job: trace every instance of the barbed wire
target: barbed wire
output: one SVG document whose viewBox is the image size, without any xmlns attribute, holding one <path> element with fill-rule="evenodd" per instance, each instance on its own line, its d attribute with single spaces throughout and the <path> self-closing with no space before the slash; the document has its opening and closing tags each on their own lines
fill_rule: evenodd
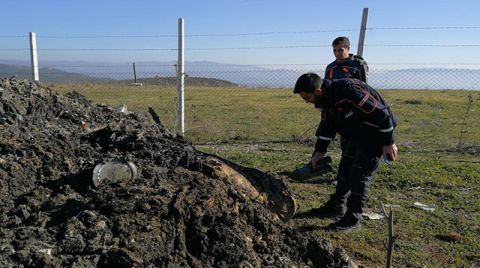
<svg viewBox="0 0 480 268">
<path fill-rule="evenodd" d="M 228 67 L 226 66 L 243 67 L 253 65 L 262 67 L 265 66 L 279 67 L 286 66 L 296 66 L 300 67 L 307 66 L 320 66 L 327 65 L 331 62 L 321 62 L 319 63 L 278 63 L 274 64 L 268 63 L 237 64 L 231 64 L 221 63 L 220 65 L 216 64 L 202 64 L 188 63 L 188 68 L 205 67 Z M 476 66 L 480 64 L 478 62 L 472 63 L 464 63 L 442 62 L 431 63 L 431 62 L 426 63 L 410 62 L 372 62 L 368 62 L 370 66 L 378 65 L 393 65 L 400 66 L 405 65 L 409 66 L 414 65 L 420 66 L 427 65 L 437 65 L 441 66 L 445 65 L 464 66 Z M 46 68 L 122 68 L 131 67 L 132 63 L 121 62 L 116 65 L 55 65 L 47 64 L 43 66 Z M 135 62 L 137 67 L 172 67 L 178 63 L 173 62 L 170 64 L 143 64 L 140 62 Z"/>
<path fill-rule="evenodd" d="M 38 48 L 37 51 L 105 51 L 177 51 L 177 48 Z M 286 46 L 268 46 L 246 47 L 223 47 L 189 48 L 185 48 L 185 50 L 244 50 L 267 49 L 280 49 L 303 48 L 312 48 L 331 47 L 331 45 L 290 45 Z M 480 44 L 365 44 L 364 47 L 480 47 Z M 0 48 L 0 51 L 23 51 L 30 50 L 29 48 Z M 353 44 L 352 46 L 357 46 L 357 44 Z"/>
<path fill-rule="evenodd" d="M 155 51 L 170 50 L 174 51 L 179 49 L 171 48 L 37 48 L 37 51 L 90 51 Z M 0 50 L 7 51 L 20 51 L 31 50 L 28 48 L 0 48 Z"/>
<path fill-rule="evenodd" d="M 351 28 L 349 29 L 336 29 L 316 30 L 294 31 L 279 31 L 257 32 L 235 33 L 219 34 L 221 33 L 193 34 L 185 34 L 184 37 L 215 37 L 238 36 L 274 35 L 281 34 L 307 34 L 318 33 L 341 32 L 359 31 L 361 28 Z M 158 34 L 132 35 L 123 34 L 119 35 L 37 35 L 37 38 L 62 39 L 88 39 L 111 38 L 178 38 L 178 34 Z M 367 27 L 366 31 L 391 30 L 457 30 L 476 29 L 480 29 L 480 26 L 425 26 L 421 27 Z M 22 38 L 29 37 L 28 35 L 2 35 L 0 38 Z"/>
<path fill-rule="evenodd" d="M 390 69 L 381 69 L 381 66 L 422 66 L 426 65 L 435 66 L 471 66 L 480 67 L 479 62 L 436 62 L 432 63 L 406 62 L 384 62 L 378 63 L 368 61 L 371 68 L 371 76 L 369 81 L 378 88 L 416 88 L 439 89 L 438 85 L 451 89 L 480 89 L 479 76 L 478 72 L 463 72 L 466 76 L 460 76 L 458 72 L 438 72 L 427 69 L 423 72 L 416 71 L 404 73 L 393 73 L 388 76 L 378 71 L 389 71 Z M 190 78 L 186 76 L 186 85 L 195 75 L 202 78 L 219 79 L 246 87 L 276 87 L 289 88 L 287 81 L 294 81 L 297 77 L 294 72 L 277 74 L 275 69 L 268 70 L 254 69 L 244 64 L 194 64 L 186 62 L 186 66 L 190 69 L 186 71 Z M 67 73 L 58 73 L 53 70 L 40 69 L 40 76 L 63 77 L 65 82 L 87 81 L 91 83 L 112 82 L 123 82 L 132 80 L 132 72 L 122 71 L 116 71 L 115 68 L 130 68 L 131 64 L 121 66 L 109 65 L 110 66 L 92 64 L 86 65 L 64 65 L 44 65 L 48 68 L 99 68 L 89 72 Z M 165 76 L 160 79 L 147 81 L 165 87 L 175 85 L 175 74 L 172 68 L 175 62 L 170 64 L 142 64 L 137 62 L 137 78 L 140 82 L 145 78 L 157 78 L 155 76 Z M 342 30 L 284 31 L 218 34 L 188 34 L 184 37 L 212 37 L 251 36 L 293 34 L 312 34 L 324 32 L 338 32 L 357 31 L 361 29 L 344 29 Z M 294 44 L 290 45 L 268 46 L 224 47 L 185 47 L 186 51 L 231 50 L 289 49 L 306 48 L 320 48 L 331 47 L 331 44 L 308 45 Z M 160 51 L 177 52 L 178 48 L 99 48 L 100 44 L 95 48 L 38 48 L 39 52 L 56 51 L 70 52 L 75 51 L 92 51 L 113 52 Z M 85 36 L 37 35 L 37 38 L 64 39 L 132 38 L 179 38 L 175 33 L 165 35 L 91 35 Z M 365 44 L 365 47 L 404 47 L 437 48 L 480 47 L 480 44 L 380 44 Z M 321 74 L 328 63 L 256 63 L 251 65 L 270 67 L 286 67 L 290 66 L 293 71 L 309 69 L 317 69 Z M 396 30 L 443 30 L 480 29 L 480 26 L 447 26 L 445 27 L 369 27 L 367 31 Z M 165 72 L 165 70 L 148 72 L 140 71 L 141 67 L 168 67 L 173 72 Z M 294 133 L 296 138 L 305 139 L 306 134 L 313 130 L 309 127 Z M 31 48 L 0 48 L 0 51 L 29 51 Z M 167 113 L 173 115 L 172 124 L 175 129 L 175 101 Z M 24 38 L 29 36 L 11 35 L 13 36 L 0 36 L 0 38 Z M 221 70 L 225 66 L 240 66 L 235 70 Z M 199 68 L 213 66 L 215 70 L 198 71 Z M 250 101 L 260 107 L 265 100 Z M 245 119 L 244 125 L 250 126 L 248 121 L 256 121 Z M 259 73 L 263 76 L 252 76 L 251 73 Z M 31 74 L 27 72 L 23 75 L 28 78 Z M 231 74 L 237 74 L 246 75 L 238 77 Z M 116 94 L 112 89 L 112 97 Z M 412 103 L 418 100 L 412 98 Z M 279 82 L 280 78 L 286 81 Z M 397 106 L 403 103 L 396 103 Z M 0 77 L 4 74 L 0 72 Z M 194 128 L 186 128 L 190 130 Z"/>
</svg>

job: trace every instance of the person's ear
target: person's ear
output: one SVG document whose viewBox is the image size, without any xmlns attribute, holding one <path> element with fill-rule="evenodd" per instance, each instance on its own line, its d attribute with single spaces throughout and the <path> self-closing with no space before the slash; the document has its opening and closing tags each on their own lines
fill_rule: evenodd
<svg viewBox="0 0 480 268">
<path fill-rule="evenodd" d="M 318 96 L 320 96 L 322 93 L 321 88 L 317 88 L 314 90 L 314 94 Z"/>
</svg>

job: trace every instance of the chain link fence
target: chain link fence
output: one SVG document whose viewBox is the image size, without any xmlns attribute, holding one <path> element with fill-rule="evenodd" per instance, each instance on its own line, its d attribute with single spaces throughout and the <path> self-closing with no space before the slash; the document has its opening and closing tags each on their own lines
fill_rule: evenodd
<svg viewBox="0 0 480 268">
<path fill-rule="evenodd" d="M 324 75 L 321 68 L 302 68 L 274 70 L 244 69 L 240 66 L 228 67 L 217 66 L 215 71 L 207 68 L 210 66 L 196 66 L 187 69 L 187 75 L 185 81 L 185 136 L 195 144 L 215 143 L 300 142 L 313 143 L 315 130 L 319 120 L 319 111 L 308 106 L 292 93 L 292 86 L 300 74 L 311 71 Z M 461 69 L 453 69 L 434 71 L 430 69 L 377 69 L 370 67 L 369 84 L 382 91 L 400 118 L 400 123 L 397 131 L 398 141 L 401 145 L 433 150 L 453 150 L 457 148 L 478 152 L 480 141 L 478 117 L 480 119 L 480 75 L 471 72 L 467 74 Z M 141 63 L 136 66 L 136 86 L 132 71 L 114 71 L 96 72 L 92 66 L 80 76 L 74 73 L 43 72 L 39 75 L 52 79 L 41 79 L 43 83 L 65 91 L 77 90 L 97 102 L 118 106 L 125 104 L 133 111 L 146 111 L 148 107 L 153 107 L 161 117 L 163 123 L 174 132 L 176 131 L 176 107 L 177 97 L 175 67 L 173 63 L 169 65 L 146 66 L 150 68 L 159 68 L 157 72 L 143 72 Z M 28 75 L 22 77 L 19 72 L 18 77 L 28 79 Z M 0 73 L 0 77 L 12 75 Z"/>
<path fill-rule="evenodd" d="M 307 106 L 296 96 L 292 94 L 292 87 L 298 77 L 305 72 L 315 72 L 322 76 L 328 62 L 310 63 L 295 63 L 232 64 L 218 63 L 216 59 L 189 61 L 187 56 L 185 66 L 185 136 L 195 144 L 215 143 L 302 142 L 313 143 L 315 129 L 319 120 L 319 111 Z M 400 117 L 400 122 L 397 133 L 400 145 L 438 150 L 454 150 L 460 148 L 477 152 L 480 142 L 479 126 L 480 110 L 480 66 L 471 63 L 451 62 L 447 63 L 429 62 L 415 62 L 407 63 L 370 61 L 366 58 L 370 68 L 368 83 L 382 92 Z M 178 51 L 174 48 L 139 48 L 132 41 L 134 36 L 102 36 L 97 38 L 125 38 L 130 48 L 68 48 L 68 41 L 62 42 L 55 39 L 76 39 L 72 37 L 50 36 L 43 39 L 45 46 L 59 44 L 65 47 L 39 49 L 40 65 L 40 81 L 62 91 L 77 90 L 96 102 L 103 102 L 115 106 L 126 104 L 132 111 L 146 111 L 148 107 L 153 107 L 161 117 L 163 123 L 175 133 L 177 96 L 176 89 L 176 59 Z M 221 57 L 239 50 L 248 52 L 244 57 L 245 62 L 265 56 L 275 62 L 273 54 L 308 49 L 329 50 L 330 45 L 281 45 L 275 46 L 266 46 L 203 48 L 187 48 L 192 57 L 199 59 L 205 51 L 218 52 L 218 61 L 223 61 Z M 27 61 L 0 61 L 0 77 L 9 77 L 13 75 L 19 78 L 31 79 L 31 71 Z M 42 61 L 42 57 L 68 58 L 72 53 L 81 53 L 86 61 Z M 28 58 L 28 48 L 4 48 L 0 46 L 0 51 L 18 54 L 18 58 Z M 131 59 L 129 63 L 98 63 L 105 59 Z M 164 44 L 175 48 L 177 35 L 149 37 L 173 37 Z M 394 45 L 405 49 L 428 48 L 427 45 Z M 137 61 L 133 67 L 133 59 L 146 57 L 163 61 Z M 217 37 L 234 38 L 234 34 L 223 36 L 196 35 L 191 37 Z M 436 51 L 458 45 L 433 45 Z M 245 34 L 235 38 L 244 38 Z"/>
<path fill-rule="evenodd" d="M 314 134 L 320 118 L 320 113 L 305 103 L 297 96 L 292 93 L 292 86 L 301 73 L 313 71 L 323 75 L 322 69 L 298 68 L 292 71 L 280 73 L 274 70 L 199 71 L 189 72 L 185 80 L 185 137 L 195 144 L 249 143 L 274 142 L 299 142 L 313 144 L 315 139 Z M 451 70 L 443 75 L 423 72 L 423 80 L 415 84 L 410 84 L 419 73 L 407 72 L 413 76 L 394 76 L 382 79 L 376 74 L 390 72 L 398 74 L 397 70 L 371 70 L 369 78 L 370 83 L 382 92 L 400 118 L 400 122 L 397 132 L 397 140 L 400 145 L 427 150 L 453 150 L 457 148 L 478 152 L 480 138 L 478 118 L 480 118 L 480 90 L 449 90 L 449 82 L 457 72 Z M 43 82 L 63 91 L 79 91 L 95 101 L 120 107 L 125 103 L 131 111 L 146 111 L 148 107 L 153 107 L 160 116 L 163 123 L 175 133 L 176 127 L 177 79 L 169 72 L 144 73 L 137 70 L 137 84 L 132 84 L 134 80 L 131 73 L 115 73 L 116 79 L 100 77 L 105 73 L 89 74 L 100 79 L 92 81 L 78 81 L 72 80 L 67 83 Z M 480 80 L 473 78 L 462 85 L 471 87 Z M 435 86 L 437 90 L 423 90 Z M 270 80 L 277 84 L 269 86 Z M 381 87 L 389 83 L 392 87 Z M 399 85 L 407 83 L 408 87 Z"/>
</svg>

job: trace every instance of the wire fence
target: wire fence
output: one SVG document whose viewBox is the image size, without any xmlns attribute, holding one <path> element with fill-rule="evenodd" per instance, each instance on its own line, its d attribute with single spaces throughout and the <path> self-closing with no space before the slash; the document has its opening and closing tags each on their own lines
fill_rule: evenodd
<svg viewBox="0 0 480 268">
<path fill-rule="evenodd" d="M 480 90 L 480 69 L 471 69 L 467 65 L 455 68 L 427 67 L 420 65 L 403 68 L 388 68 L 374 67 L 370 63 L 368 82 L 373 87 L 381 89 L 418 89 L 441 90 Z M 200 66 L 186 63 L 186 75 L 192 79 L 197 81 L 202 78 L 209 79 L 204 81 L 207 86 L 209 81 L 212 86 L 225 85 L 238 86 L 250 88 L 290 88 L 301 74 L 307 72 L 314 72 L 323 76 L 324 70 L 320 64 L 313 66 L 306 64 L 302 66 L 289 66 L 285 64 L 283 68 L 272 69 L 259 66 L 235 66 L 223 64 Z M 134 82 L 135 78 L 139 80 L 144 79 L 156 79 L 158 85 L 166 85 L 175 84 L 175 63 L 160 65 L 142 65 L 137 63 L 135 74 L 130 63 L 117 66 L 94 66 L 90 65 L 78 66 L 59 65 L 40 68 L 41 81 L 48 83 L 77 83 Z M 31 79 L 31 72 L 29 67 L 25 66 L 21 69 L 7 68 L 0 69 L 0 77 L 15 76 L 22 79 Z"/>
<path fill-rule="evenodd" d="M 225 45 L 192 45 L 185 48 L 194 60 L 189 61 L 188 54 L 185 62 L 186 110 L 186 137 L 195 143 L 313 142 L 315 129 L 319 119 L 318 112 L 306 109 L 292 93 L 291 89 L 297 78 L 304 72 L 315 72 L 322 76 L 328 63 L 312 60 L 295 63 L 278 61 L 277 55 L 294 54 L 304 50 L 329 51 L 329 42 L 314 44 L 298 44 L 286 42 L 255 42 L 256 38 L 267 38 L 275 36 L 305 36 L 315 34 L 345 35 L 360 30 L 352 28 L 336 30 L 282 31 L 216 34 L 212 33 L 184 35 L 193 41 L 204 38 L 223 40 L 234 38 L 245 42 L 225 42 Z M 176 126 L 176 59 L 178 51 L 175 44 L 179 35 L 173 34 L 156 35 L 38 35 L 38 40 L 44 43 L 38 50 L 40 61 L 40 80 L 44 83 L 55 85 L 58 89 L 80 91 L 98 102 L 106 102 L 113 105 L 127 103 L 130 109 L 145 111 L 148 106 L 154 107 L 161 116 L 163 123 L 174 131 Z M 421 144 L 422 148 L 443 149 L 461 148 L 478 152 L 480 137 L 478 132 L 480 76 L 480 66 L 477 61 L 468 62 L 454 61 L 443 62 L 439 59 L 410 61 L 407 56 L 403 62 L 382 60 L 376 57 L 371 61 L 366 59 L 370 68 L 368 83 L 375 88 L 382 90 L 395 109 L 406 117 L 398 129 L 400 142 L 406 147 Z M 14 76 L 24 79 L 31 79 L 31 74 L 28 59 L 30 49 L 26 47 L 29 38 L 24 35 L 0 36 L 0 40 L 9 40 L 0 45 L 0 55 L 8 54 L 19 59 L 0 62 L 0 77 Z M 366 49 L 387 49 L 385 53 L 391 53 L 392 48 L 402 52 L 418 49 L 435 50 L 435 54 L 444 54 L 453 49 L 476 49 L 480 44 L 471 44 L 432 42 L 428 43 L 366 43 Z M 479 31 L 480 26 L 460 27 L 367 27 L 369 33 L 389 31 L 447 31 L 458 30 Z M 255 62 L 251 64 L 224 64 L 232 54 L 241 62 Z M 154 42 L 139 42 L 139 40 L 162 40 L 161 46 Z M 114 40 L 124 46 L 113 47 L 108 40 Z M 73 54 L 83 60 L 67 61 Z M 80 48 L 78 40 L 90 40 Z M 141 83 L 142 87 L 129 86 L 134 82 Z M 146 43 L 151 47 L 139 47 L 139 43 Z M 455 113 L 446 111 L 455 106 Z M 423 89 L 434 90 L 430 92 L 418 91 Z M 470 90 L 469 92 L 450 90 Z"/>
<path fill-rule="evenodd" d="M 192 75 L 188 74 L 185 80 L 185 136 L 194 144 L 207 144 L 244 143 L 248 144 L 267 143 L 306 143 L 313 146 L 315 139 L 314 134 L 320 118 L 319 112 L 305 104 L 300 98 L 292 93 L 292 86 L 300 74 L 309 71 L 313 71 L 323 75 L 321 68 L 302 68 L 298 67 L 290 71 L 281 73 L 275 70 L 255 70 L 197 71 Z M 454 78 L 456 73 L 451 70 L 443 75 L 433 76 L 429 74 L 432 78 L 408 87 L 387 87 L 376 86 L 392 105 L 394 111 L 401 116 L 397 134 L 398 144 L 404 148 L 408 147 L 414 150 L 439 151 L 457 150 L 478 154 L 480 150 L 480 122 L 480 91 L 448 90 L 448 80 Z M 137 71 L 137 83 L 143 86 L 135 86 L 132 72 L 97 72 L 87 73 L 88 77 L 98 77 L 89 81 L 71 79 L 64 75 L 65 82 L 43 82 L 63 91 L 79 91 L 98 103 L 106 103 L 118 108 L 127 103 L 128 110 L 145 112 L 148 107 L 153 107 L 160 117 L 163 124 L 176 133 L 177 109 L 177 79 L 174 75 L 175 66 L 156 66 L 165 70 L 162 72 L 145 72 Z M 392 77 L 388 80 L 389 84 L 411 82 L 418 73 L 422 74 L 421 70 L 402 78 Z M 383 81 L 375 75 L 389 70 L 371 70 L 369 79 L 373 85 L 379 84 Z M 420 90 L 438 84 L 439 90 Z M 277 84 L 271 85 L 272 80 Z M 115 76 L 109 78 L 104 75 Z"/>
</svg>

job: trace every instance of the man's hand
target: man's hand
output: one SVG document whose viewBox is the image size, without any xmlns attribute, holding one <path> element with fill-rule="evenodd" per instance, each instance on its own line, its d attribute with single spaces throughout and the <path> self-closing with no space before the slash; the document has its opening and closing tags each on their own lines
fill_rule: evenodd
<svg viewBox="0 0 480 268">
<path fill-rule="evenodd" d="M 393 161 L 397 158 L 397 154 L 398 150 L 395 144 L 391 144 L 393 145 L 384 145 L 383 148 L 383 154 L 385 158 L 386 156 L 388 160 Z"/>
<path fill-rule="evenodd" d="M 324 153 L 319 152 L 315 152 L 311 158 L 309 164 L 313 167 L 311 168 L 316 168 L 316 166 L 319 160 L 325 157 Z"/>
</svg>

